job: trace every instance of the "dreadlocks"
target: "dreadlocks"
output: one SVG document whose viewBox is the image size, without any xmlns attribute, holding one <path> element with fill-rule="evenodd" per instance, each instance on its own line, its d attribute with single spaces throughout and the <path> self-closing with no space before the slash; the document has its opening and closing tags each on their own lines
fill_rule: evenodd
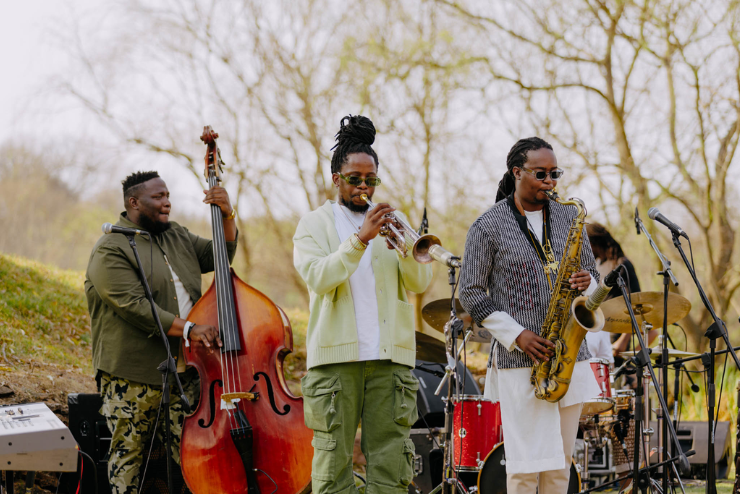
<svg viewBox="0 0 740 494">
<path fill-rule="evenodd" d="M 496 198 L 497 202 L 505 198 L 513 192 L 515 188 L 515 181 L 513 173 L 513 168 L 522 168 L 527 161 L 527 152 L 534 151 L 545 148 L 551 150 L 553 149 L 551 145 L 539 137 L 529 137 L 531 138 L 520 139 L 510 150 L 507 157 L 507 171 L 498 185 L 498 190 Z"/>
<path fill-rule="evenodd" d="M 358 115 L 354 116 L 350 115 L 342 118 L 340 122 L 340 129 L 335 136 L 336 144 L 332 149 L 334 151 L 331 162 L 331 173 L 339 173 L 342 167 L 347 161 L 348 155 L 355 153 L 365 153 L 373 157 L 376 165 L 380 166 L 377 155 L 371 146 L 374 141 L 376 133 L 375 127 L 370 119 L 364 116 Z"/>
<path fill-rule="evenodd" d="M 155 178 L 160 178 L 158 172 L 154 171 L 149 171 L 145 172 L 135 172 L 125 178 L 122 182 L 124 198 L 124 202 L 137 193 L 141 189 L 141 185 L 146 182 Z"/>
</svg>

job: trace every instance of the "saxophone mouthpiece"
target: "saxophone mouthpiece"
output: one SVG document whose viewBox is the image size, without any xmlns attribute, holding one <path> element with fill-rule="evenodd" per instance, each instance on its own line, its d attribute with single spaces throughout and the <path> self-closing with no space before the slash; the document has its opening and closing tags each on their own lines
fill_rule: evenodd
<svg viewBox="0 0 740 494">
<path fill-rule="evenodd" d="M 552 190 L 548 190 L 544 191 L 544 192 L 550 200 L 556 201 L 559 197 L 559 196 L 556 190 L 554 189 L 550 189 Z"/>
</svg>

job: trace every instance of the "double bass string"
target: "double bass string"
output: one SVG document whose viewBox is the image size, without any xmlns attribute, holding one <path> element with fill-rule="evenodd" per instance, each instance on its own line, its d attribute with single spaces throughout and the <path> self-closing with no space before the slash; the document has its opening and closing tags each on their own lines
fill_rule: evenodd
<svg viewBox="0 0 740 494">
<path fill-rule="evenodd" d="M 233 302 L 233 293 L 231 289 L 228 265 L 228 257 L 225 242 L 225 234 L 219 206 L 212 205 L 212 218 L 214 230 L 214 239 L 215 262 L 217 269 L 218 283 L 216 284 L 218 310 L 220 322 L 220 327 L 223 338 L 228 342 L 227 347 L 236 348 L 234 329 L 236 324 L 234 311 L 229 310 L 229 298 Z M 238 362 L 232 352 L 228 351 L 221 351 L 220 360 L 225 386 L 225 392 L 241 391 L 241 377 Z M 232 409 L 226 408 L 232 427 L 236 426 Z M 212 173 L 208 180 L 211 188 L 217 184 L 216 178 Z M 226 353 L 226 361 L 224 362 L 223 353 Z M 240 384 L 237 389 L 237 378 Z"/>
<path fill-rule="evenodd" d="M 219 231 L 217 218 L 220 213 L 218 206 L 212 205 L 211 210 L 213 230 L 214 262 L 215 266 L 217 311 L 219 326 L 219 331 L 222 335 L 225 341 L 227 338 L 227 328 L 226 311 L 224 310 L 225 294 L 222 293 L 226 286 L 223 281 L 223 269 L 219 239 Z M 219 357 L 221 368 L 222 380 L 224 384 L 224 393 L 231 392 L 230 371 L 230 367 L 227 354 L 226 359 L 224 363 L 223 351 L 221 351 Z M 216 182 L 214 175 L 211 171 L 209 174 L 209 185 L 211 189 Z M 231 412 L 228 408 L 226 410 L 233 427 L 233 419 Z"/>
</svg>

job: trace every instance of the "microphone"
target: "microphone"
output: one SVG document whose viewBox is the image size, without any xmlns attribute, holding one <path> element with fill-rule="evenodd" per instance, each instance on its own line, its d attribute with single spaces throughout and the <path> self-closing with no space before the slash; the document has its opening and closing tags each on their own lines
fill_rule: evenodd
<svg viewBox="0 0 740 494">
<path fill-rule="evenodd" d="M 585 303 L 585 308 L 591 311 L 595 311 L 604 300 L 614 286 L 616 285 L 621 265 L 602 278 L 593 294 L 591 294 Z"/>
<path fill-rule="evenodd" d="M 671 230 L 673 234 L 682 236 L 687 239 L 690 239 L 685 232 L 677 225 L 671 221 L 661 214 L 657 208 L 653 207 L 648 210 L 648 214 L 649 218 L 662 224 L 667 227 Z"/>
<path fill-rule="evenodd" d="M 634 219 L 637 235 L 641 235 L 640 223 L 640 219 L 637 206 L 635 209 Z"/>
<path fill-rule="evenodd" d="M 126 235 L 143 235 L 150 236 L 149 232 L 142 230 L 117 226 L 110 223 L 104 223 L 102 226 L 102 230 L 104 234 L 116 233 L 120 233 Z"/>
</svg>

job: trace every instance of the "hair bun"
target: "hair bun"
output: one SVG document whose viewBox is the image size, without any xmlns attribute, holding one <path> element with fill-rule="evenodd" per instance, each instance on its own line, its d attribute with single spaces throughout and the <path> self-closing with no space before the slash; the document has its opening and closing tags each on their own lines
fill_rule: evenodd
<svg viewBox="0 0 740 494">
<path fill-rule="evenodd" d="M 338 143 L 345 140 L 353 141 L 368 145 L 373 145 L 375 138 L 376 130 L 371 120 L 365 116 L 359 115 L 350 115 L 342 118 L 340 122 L 340 129 L 335 138 Z"/>
</svg>

